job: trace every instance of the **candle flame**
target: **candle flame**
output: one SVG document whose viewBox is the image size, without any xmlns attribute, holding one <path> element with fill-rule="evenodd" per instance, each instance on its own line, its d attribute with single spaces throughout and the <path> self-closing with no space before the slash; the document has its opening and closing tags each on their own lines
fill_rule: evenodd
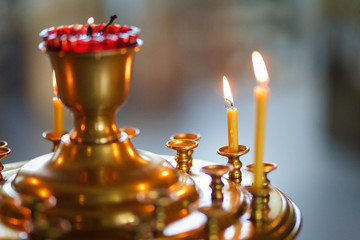
<svg viewBox="0 0 360 240">
<path fill-rule="evenodd" d="M 57 97 L 58 92 L 56 80 L 56 74 L 54 70 L 53 69 L 52 76 L 52 82 L 53 88 L 53 92 Z"/>
<path fill-rule="evenodd" d="M 223 76 L 223 90 L 225 103 L 225 107 L 228 108 L 233 106 L 233 99 L 230 86 L 228 81 L 226 77 L 227 76 Z"/>
<path fill-rule="evenodd" d="M 94 23 L 94 19 L 95 18 L 91 17 L 87 19 L 89 20 L 86 22 L 90 25 Z"/>
<path fill-rule="evenodd" d="M 255 76 L 258 82 L 261 86 L 267 86 L 268 82 L 269 82 L 269 78 L 266 66 L 264 60 L 262 56 L 258 51 L 254 51 L 252 54 L 252 60 Z"/>
</svg>

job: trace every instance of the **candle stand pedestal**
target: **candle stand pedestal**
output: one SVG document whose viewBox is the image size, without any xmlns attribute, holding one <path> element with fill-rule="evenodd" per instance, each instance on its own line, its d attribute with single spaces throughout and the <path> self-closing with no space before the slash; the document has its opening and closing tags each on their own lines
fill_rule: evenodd
<svg viewBox="0 0 360 240">
<path fill-rule="evenodd" d="M 51 133 L 45 133 L 45 137 L 54 143 L 54 151 L 31 160 L 6 165 L 2 173 L 4 178 L 0 188 L 0 239 L 23 240 L 47 239 L 52 240 L 116 240 L 161 239 L 204 240 L 202 239 L 221 240 L 260 239 L 273 240 L 294 239 L 300 231 L 302 219 L 299 209 L 290 199 L 267 181 L 263 192 L 248 190 L 253 178 L 250 173 L 242 173 L 240 157 L 249 151 L 248 147 L 239 144 L 240 152 L 230 153 L 225 146 L 219 149 L 218 153 L 229 158 L 229 166 L 210 166 L 211 162 L 200 160 L 191 161 L 194 148 L 198 146 L 199 135 L 189 139 L 191 134 L 178 134 L 179 139 L 173 139 L 166 143 L 168 147 L 177 151 L 176 157 L 159 155 L 135 148 L 130 139 L 138 135 L 139 130 L 127 128 L 119 129 L 115 123 L 115 110 L 125 102 L 128 95 L 134 54 L 141 49 L 142 43 L 140 39 L 129 38 L 130 44 L 125 47 L 111 50 L 92 51 L 79 53 L 62 51 L 41 45 L 43 52 L 47 52 L 57 76 L 58 95 L 65 106 L 69 108 L 74 115 L 75 124 L 71 131 L 60 138 L 52 138 Z M 6 147 L 0 147 L 0 158 L 10 152 Z M 223 175 L 230 170 L 228 178 Z M 268 167 L 267 173 L 274 168 Z"/>
<path fill-rule="evenodd" d="M 239 145 L 239 151 L 237 152 L 229 152 L 228 146 L 224 146 L 219 148 L 217 151 L 219 155 L 224 156 L 228 158 L 228 164 L 232 165 L 233 169 L 229 172 L 229 178 L 233 181 L 238 184 L 241 184 L 242 179 L 242 175 L 241 171 L 242 163 L 240 160 L 240 157 L 245 154 L 249 152 L 250 149 L 246 146 L 242 145 Z"/>
</svg>

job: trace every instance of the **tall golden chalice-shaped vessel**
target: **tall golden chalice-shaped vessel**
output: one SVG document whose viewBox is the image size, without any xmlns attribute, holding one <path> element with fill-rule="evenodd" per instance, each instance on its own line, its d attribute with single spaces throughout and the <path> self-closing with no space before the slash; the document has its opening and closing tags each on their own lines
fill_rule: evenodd
<svg viewBox="0 0 360 240">
<path fill-rule="evenodd" d="M 142 42 L 139 38 L 133 45 L 112 50 L 79 53 L 45 49 L 49 56 L 57 77 L 58 94 L 64 104 L 73 112 L 75 121 L 73 130 L 68 134 L 63 136 L 59 147 L 55 152 L 37 157 L 24 165 L 16 176 L 5 183 L 2 190 L 1 218 L 4 224 L 25 232 L 35 239 L 49 238 L 70 239 L 133 239 L 144 222 L 153 222 L 155 206 L 138 200 L 138 194 L 154 191 L 168 192 L 169 197 L 176 196 L 165 209 L 166 222 L 174 221 L 189 214 L 193 206 L 197 204 L 199 196 L 190 177 L 172 168 L 169 163 L 155 154 L 135 149 L 126 133 L 119 131 L 115 121 L 115 110 L 123 104 L 128 95 L 134 54 L 141 48 Z"/>
</svg>

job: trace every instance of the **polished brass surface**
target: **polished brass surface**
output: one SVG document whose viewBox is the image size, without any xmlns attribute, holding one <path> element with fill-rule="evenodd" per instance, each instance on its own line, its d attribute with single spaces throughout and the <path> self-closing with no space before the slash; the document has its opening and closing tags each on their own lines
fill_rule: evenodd
<svg viewBox="0 0 360 240">
<path fill-rule="evenodd" d="M 3 174 L 5 183 L 0 187 L 0 239 L 67 239 L 105 240 L 162 239 L 222 239 L 266 239 L 271 240 L 294 239 L 301 228 L 301 214 L 296 205 L 287 197 L 268 182 L 261 191 L 254 192 L 251 188 L 252 176 L 245 172 L 242 179 L 240 156 L 250 151 L 246 146 L 241 145 L 238 153 L 228 153 L 227 146 L 220 148 L 218 153 L 229 158 L 230 170 L 229 179 L 221 176 L 229 170 L 227 166 L 208 166 L 212 163 L 199 160 L 194 161 L 190 172 L 191 151 L 198 145 L 197 141 L 181 138 L 191 136 L 180 135 L 181 139 L 174 139 L 166 143 L 168 147 L 177 151 L 176 157 L 160 156 L 146 151 L 135 149 L 130 139 L 136 135 L 137 131 L 125 133 L 130 129 L 119 129 L 115 123 L 115 110 L 125 102 L 129 91 L 132 63 L 134 55 L 142 45 L 142 41 L 138 39 L 135 45 L 119 49 L 95 52 L 79 53 L 43 50 L 48 53 L 53 67 L 56 71 L 59 96 L 64 104 L 74 113 L 75 124 L 71 132 L 61 137 L 59 146 L 54 152 L 40 156 L 30 161 L 6 165 Z"/>
<path fill-rule="evenodd" d="M 2 140 L 0 140 L 0 147 L 7 147 L 8 145 L 8 143 L 6 141 Z"/>
<path fill-rule="evenodd" d="M 8 145 L 7 144 L 5 141 L 2 141 L 3 146 L 0 147 L 0 184 L 3 183 L 3 179 L 2 172 L 4 168 L 4 167 L 1 161 L 4 157 L 8 156 L 11 152 L 11 149 L 7 147 L 4 147 Z"/>
<path fill-rule="evenodd" d="M 268 178 L 268 174 L 274 170 L 278 169 L 277 168 L 277 165 L 274 163 L 263 163 L 264 170 L 263 181 L 263 185 L 265 189 L 270 183 L 270 180 Z M 250 171 L 248 172 L 254 173 L 254 164 L 250 164 L 246 166 L 245 170 Z"/>
<path fill-rule="evenodd" d="M 201 137 L 201 135 L 197 133 L 177 133 L 179 134 L 175 134 L 170 137 L 171 140 L 182 139 L 190 140 L 199 141 Z M 193 159 L 192 154 L 193 156 L 193 150 L 189 150 L 188 154 L 190 159 L 189 158 L 188 164 L 190 169 L 191 168 L 193 164 Z"/>
<path fill-rule="evenodd" d="M 211 203 L 211 189 L 209 185 L 211 181 L 211 177 L 200 172 L 201 168 L 212 163 L 200 160 L 195 160 L 192 170 L 192 177 L 201 193 L 201 197 L 198 208 L 203 212 L 195 211 L 182 219 L 166 225 L 163 236 L 153 239 L 207 239 L 209 233 L 206 229 L 206 225 L 214 223 L 207 218 L 216 218 L 216 231 L 212 227 L 212 235 L 215 231 L 220 239 L 228 240 L 243 239 L 262 239 L 273 240 L 294 239 L 300 230 L 301 226 L 301 215 L 299 210 L 295 204 L 282 193 L 270 184 L 268 188 L 270 197 L 268 205 L 269 209 L 266 220 L 258 227 L 251 218 L 251 211 L 250 207 L 252 199 L 252 195 L 247 187 L 242 187 L 224 178 L 223 181 L 225 185 L 223 189 L 224 199 L 222 207 L 214 208 Z M 8 239 L 18 240 L 27 238 L 19 238 L 20 231 L 8 227 L 0 223 L 0 239 Z M 6 180 L 12 177 L 17 173 L 24 162 L 5 164 L 4 177 Z M 137 231 L 133 239 L 149 239 L 148 236 L 153 236 L 146 231 L 154 231 L 154 228 L 148 228 L 150 220 L 140 225 L 136 225 L 143 232 Z M 252 175 L 244 171 L 242 184 L 245 186 L 250 186 L 252 182 Z M 177 164 L 172 156 L 164 156 L 174 167 Z M 233 210 L 241 211 L 236 214 L 230 212 Z M 107 239 L 101 236 L 97 239 Z M 229 224 L 224 224 L 228 222 L 232 222 Z M 129 228 L 135 228 L 130 225 Z M 22 236 L 26 235 L 23 232 Z"/>
<path fill-rule="evenodd" d="M 221 182 L 221 177 L 230 170 L 229 166 L 223 165 L 208 165 L 210 166 L 206 166 L 201 169 L 202 172 L 209 175 L 212 179 L 210 186 L 212 190 L 212 197 L 213 201 L 219 200 L 223 201 L 223 195 L 222 190 L 224 185 L 222 181 Z"/>
<path fill-rule="evenodd" d="M 68 132 L 65 131 L 60 134 L 56 134 L 55 132 L 51 131 L 46 131 L 42 133 L 42 137 L 47 140 L 51 141 L 53 144 L 52 152 L 53 151 L 54 153 L 58 147 L 60 143 L 61 139 L 62 136 L 68 133 Z"/>
<path fill-rule="evenodd" d="M 233 181 L 238 184 L 241 184 L 242 178 L 242 171 L 241 173 L 242 162 L 240 161 L 240 157 L 245 154 L 249 152 L 250 149 L 246 146 L 242 145 L 239 145 L 239 151 L 237 152 L 229 152 L 228 147 L 229 146 L 224 146 L 219 148 L 217 151 L 219 155 L 224 156 L 228 158 L 228 164 L 231 164 L 233 167 L 233 171 L 232 169 L 229 173 L 229 178 Z"/>
<path fill-rule="evenodd" d="M 186 216 L 197 206 L 199 195 L 190 176 L 171 167 L 169 163 L 157 155 L 135 149 L 126 133 L 120 132 L 115 123 L 115 110 L 126 101 L 129 89 L 133 57 L 143 44 L 138 38 L 137 44 L 126 48 L 98 52 L 78 53 L 46 50 L 57 76 L 58 94 L 64 104 L 74 113 L 75 126 L 70 133 L 62 137 L 58 148 L 55 152 L 35 158 L 21 167 L 17 174 L 7 180 L 2 188 L 0 214 L 2 223 L 12 229 L 24 232 L 33 238 L 80 239 L 132 239 L 141 222 L 152 221 L 156 204 L 138 202 L 137 193 L 162 189 L 173 195 L 177 195 L 177 200 L 163 208 L 166 215 L 165 223 L 169 223 Z"/>
<path fill-rule="evenodd" d="M 139 135 L 140 133 L 140 129 L 139 129 L 135 127 L 120 127 L 119 130 L 120 132 L 124 132 L 127 133 L 129 138 L 131 139 Z"/>
<path fill-rule="evenodd" d="M 171 149 L 176 150 L 177 152 L 175 159 L 177 161 L 177 165 L 176 168 L 183 171 L 187 173 L 190 171 L 190 163 L 189 165 L 190 158 L 189 152 L 198 146 L 197 142 L 193 140 L 181 139 L 177 139 L 175 140 L 171 140 L 166 143 L 166 146 Z"/>
</svg>

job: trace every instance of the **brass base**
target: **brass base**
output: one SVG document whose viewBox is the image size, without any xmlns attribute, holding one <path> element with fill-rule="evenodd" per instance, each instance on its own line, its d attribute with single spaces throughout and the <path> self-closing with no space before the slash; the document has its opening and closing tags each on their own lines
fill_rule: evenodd
<svg viewBox="0 0 360 240">
<path fill-rule="evenodd" d="M 254 223 L 251 219 L 251 211 L 250 207 L 252 199 L 252 195 L 246 188 L 238 185 L 227 179 L 223 178 L 224 186 L 223 191 L 224 199 L 220 207 L 212 207 L 211 193 L 212 189 L 208 186 L 211 182 L 211 177 L 200 172 L 201 168 L 212 163 L 200 160 L 196 160 L 192 169 L 191 177 L 195 182 L 201 194 L 198 208 L 187 216 L 179 220 L 166 225 L 163 236 L 158 237 L 153 239 L 208 239 L 210 233 L 207 229 L 208 217 L 212 219 L 209 223 L 212 230 L 211 234 L 216 233 L 219 239 L 229 240 L 240 239 L 294 239 L 300 230 L 302 221 L 300 211 L 296 205 L 285 195 L 273 186 L 269 184 L 269 196 L 270 194 L 269 209 L 266 218 L 260 227 L 256 227 Z M 12 239 L 16 240 L 25 239 L 19 237 L 20 231 L 5 226 L 4 223 L 0 224 L 0 239 Z M 18 170 L 20 164 L 5 165 L 4 178 L 9 180 Z M 242 184 L 250 186 L 252 182 L 252 175 L 244 171 Z M 144 239 L 138 237 L 137 232 L 132 231 L 127 232 L 123 239 L 127 236 L 131 239 Z M 173 157 L 164 156 L 174 167 L 176 164 Z M 93 235 L 99 239 L 114 239 L 112 238 L 107 238 L 104 231 L 104 235 Z M 138 150 L 139 154 L 149 154 L 149 153 Z M 85 239 L 81 237 L 77 239 Z M 1 219 L 2 223 L 5 220 Z M 11 187 L 9 183 L 7 186 Z M 144 227 L 144 224 L 140 226 Z"/>
<path fill-rule="evenodd" d="M 127 135 L 123 134 L 119 141 L 107 144 L 78 144 L 71 142 L 69 136 L 64 136 L 58 150 L 53 154 L 47 154 L 34 159 L 22 166 L 14 180 L 10 179 L 4 184 L 0 210 L 1 219 L 4 224 L 18 230 L 31 233 L 33 237 L 52 237 L 53 231 L 49 226 L 58 226 L 66 223 L 70 228 L 54 235 L 60 235 L 65 239 L 79 239 L 80 235 L 92 240 L 95 235 L 105 236 L 108 232 L 112 236 L 126 236 L 130 232 L 136 232 L 140 223 L 149 221 L 153 219 L 154 204 L 140 203 L 136 196 L 140 192 L 145 192 L 159 189 L 167 191 L 171 194 L 177 196 L 178 200 L 169 205 L 166 210 L 167 222 L 174 221 L 187 215 L 196 207 L 199 196 L 195 188 L 195 184 L 189 176 L 178 172 L 165 161 L 157 155 L 141 151 L 135 151 Z M 78 159 L 79 153 L 88 157 Z M 31 232 L 28 228 L 29 222 L 31 226 Z M 44 225 L 42 221 L 46 221 L 48 225 Z M 101 166 L 97 163 L 101 161 Z M 106 154 L 106 158 L 102 157 Z"/>
</svg>

